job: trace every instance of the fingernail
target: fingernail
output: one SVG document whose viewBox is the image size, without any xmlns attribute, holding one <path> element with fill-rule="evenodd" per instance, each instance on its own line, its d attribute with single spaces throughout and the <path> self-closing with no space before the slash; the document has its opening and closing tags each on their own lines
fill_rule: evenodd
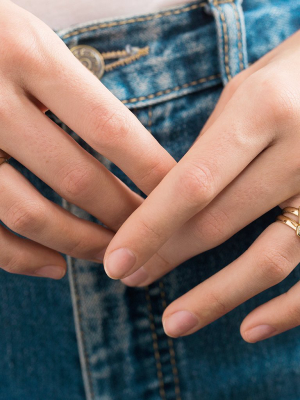
<svg viewBox="0 0 300 400">
<path fill-rule="evenodd" d="M 190 331 L 190 330 L 198 325 L 198 320 L 195 315 L 188 311 L 179 311 L 164 319 L 163 322 L 164 330 L 167 335 L 175 337 L 180 336 Z"/>
<path fill-rule="evenodd" d="M 276 332 L 276 329 L 269 325 L 260 325 L 253 328 L 246 331 L 245 331 L 244 335 L 247 340 L 248 341 L 252 342 L 256 342 L 267 338 L 272 334 Z"/>
<path fill-rule="evenodd" d="M 131 275 L 123 279 L 122 280 L 123 283 L 129 286 L 136 286 L 141 284 L 147 280 L 149 276 L 147 272 L 145 271 L 144 267 L 142 267 L 136 271 Z"/>
<path fill-rule="evenodd" d="M 65 274 L 65 268 L 64 268 L 60 266 L 56 266 L 48 265 L 50 266 L 46 266 L 39 268 L 41 269 L 36 270 L 34 274 L 38 276 L 55 279 L 61 279 Z"/>
<path fill-rule="evenodd" d="M 106 251 L 106 248 L 102 250 L 95 256 L 94 260 L 97 261 L 101 262 L 102 264 L 104 256 L 104 255 Z"/>
<path fill-rule="evenodd" d="M 130 250 L 126 248 L 122 248 L 112 252 L 108 257 L 105 262 L 104 268 L 108 276 L 113 279 L 120 279 L 124 277 L 131 269 L 135 265 L 136 259 L 134 253 Z"/>
</svg>

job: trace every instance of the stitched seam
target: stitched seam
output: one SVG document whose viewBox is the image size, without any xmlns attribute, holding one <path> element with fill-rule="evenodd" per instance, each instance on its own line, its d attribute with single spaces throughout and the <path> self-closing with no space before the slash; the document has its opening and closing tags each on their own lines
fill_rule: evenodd
<svg viewBox="0 0 300 400">
<path fill-rule="evenodd" d="M 173 341 L 171 337 L 168 337 L 168 343 L 170 356 L 170 360 L 172 368 L 173 377 L 175 389 L 176 400 L 181 400 L 182 398 L 181 397 L 180 384 L 178 370 L 176 362 L 175 354 L 174 345 Z M 159 281 L 160 292 L 162 300 L 163 309 L 165 310 L 167 306 L 166 300 L 166 296 L 164 288 L 164 285 L 162 281 Z"/>
<path fill-rule="evenodd" d="M 213 4 L 216 6 L 222 4 L 228 4 L 232 3 L 233 0 L 215 0 Z"/>
<path fill-rule="evenodd" d="M 75 321 L 76 335 L 78 342 L 79 351 L 80 355 L 80 359 L 83 377 L 87 398 L 87 400 L 91 400 L 95 399 L 95 395 L 93 387 L 90 367 L 89 360 L 86 348 L 86 341 L 84 332 L 82 328 L 82 315 L 80 298 L 78 289 L 78 285 L 76 269 L 74 266 L 74 260 L 71 256 L 67 255 L 67 262 L 69 270 L 69 280 L 71 289 L 73 310 Z M 62 200 L 62 204 L 64 208 L 68 211 L 70 211 L 70 203 L 63 199 Z M 66 126 L 63 122 L 61 127 L 65 130 Z M 82 365 L 82 357 L 84 357 L 85 365 Z M 87 374 L 84 374 L 83 367 L 87 371 Z M 80 337 L 77 331 L 78 327 L 80 331 Z M 76 300 L 74 305 L 73 298 Z M 88 382 L 86 382 L 86 376 Z M 85 386 L 88 385 L 88 387 Z"/>
<path fill-rule="evenodd" d="M 178 15 L 185 12 L 203 7 L 208 3 L 203 2 L 202 3 L 193 5 L 182 9 L 164 12 L 152 15 L 146 17 L 142 17 L 132 18 L 127 20 L 110 22 L 97 24 L 90 27 L 82 28 L 64 35 L 61 39 L 65 39 L 76 35 L 81 33 L 90 31 L 100 29 L 123 25 L 130 24 L 137 22 L 143 22 L 161 18 L 161 17 L 174 15 Z"/>
<path fill-rule="evenodd" d="M 87 370 L 90 389 L 91 395 L 94 400 L 95 396 L 92 381 L 90 366 L 89 359 L 86 348 L 86 342 L 84 330 L 81 327 L 82 315 L 80 297 L 78 293 L 78 284 L 76 268 L 75 269 L 73 259 L 74 258 L 70 257 L 71 261 L 71 264 L 74 275 L 74 285 L 75 295 L 76 301 L 78 305 L 77 310 L 78 308 L 78 316 L 80 324 L 79 325 L 82 338 L 82 346 L 86 363 Z"/>
<path fill-rule="evenodd" d="M 127 65 L 149 54 L 149 46 L 145 47 L 147 48 L 139 49 L 139 50 L 137 54 L 133 55 L 127 57 L 105 65 L 105 71 L 107 72 L 111 71 L 116 68 L 122 66 Z"/>
<path fill-rule="evenodd" d="M 233 1 L 232 6 L 233 8 L 236 21 L 237 30 L 238 34 L 238 40 L 239 58 L 239 62 L 240 70 L 242 70 L 244 69 L 244 65 L 242 49 L 242 43 L 241 24 L 239 18 L 239 14 L 238 14 L 236 5 Z"/>
<path fill-rule="evenodd" d="M 201 78 L 197 80 L 176 87 L 171 89 L 168 89 L 161 91 L 145 96 L 123 100 L 122 103 L 126 104 L 128 103 L 132 103 L 149 99 L 151 99 L 162 96 L 162 95 L 171 93 L 192 86 L 212 80 L 219 78 L 220 78 L 221 74 L 216 74 L 205 78 Z"/>
<path fill-rule="evenodd" d="M 149 286 L 148 286 L 146 287 L 145 288 L 145 292 L 147 303 L 148 312 L 150 323 L 151 332 L 153 344 L 154 353 L 156 364 L 157 374 L 159 385 L 159 390 L 160 396 L 162 400 L 166 400 L 166 396 L 164 380 L 162 369 L 161 359 L 159 350 L 158 345 L 158 337 L 156 331 L 154 320 L 149 290 Z"/>
<path fill-rule="evenodd" d="M 227 77 L 229 81 L 232 77 L 230 72 L 229 63 L 229 45 L 228 32 L 226 20 L 223 12 L 221 8 L 216 4 L 215 5 L 218 10 L 219 10 L 221 21 L 222 19 L 222 26 L 224 37 L 224 57 L 225 69 L 227 76 Z"/>
</svg>

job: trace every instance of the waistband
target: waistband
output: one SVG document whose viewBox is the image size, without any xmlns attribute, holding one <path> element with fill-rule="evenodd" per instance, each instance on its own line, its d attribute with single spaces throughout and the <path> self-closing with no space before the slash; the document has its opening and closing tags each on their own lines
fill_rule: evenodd
<svg viewBox="0 0 300 400">
<path fill-rule="evenodd" d="M 192 2 L 183 6 L 171 8 L 160 12 L 117 19 L 95 20 L 54 31 L 70 49 L 80 45 L 91 46 L 104 56 L 106 69 L 101 79 L 102 83 L 125 104 L 130 108 L 144 107 L 228 82 L 233 76 L 250 63 L 254 62 L 300 28 L 300 0 L 243 0 L 210 0 Z"/>
</svg>

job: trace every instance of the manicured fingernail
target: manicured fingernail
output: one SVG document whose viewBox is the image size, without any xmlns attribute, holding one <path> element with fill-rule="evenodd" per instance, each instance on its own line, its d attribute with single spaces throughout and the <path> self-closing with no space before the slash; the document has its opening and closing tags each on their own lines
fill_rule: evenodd
<svg viewBox="0 0 300 400">
<path fill-rule="evenodd" d="M 104 255 L 106 251 L 106 248 L 102 250 L 95 256 L 94 260 L 102 263 L 103 261 Z"/>
<path fill-rule="evenodd" d="M 142 267 L 136 271 L 131 275 L 123 279 L 122 280 L 123 283 L 129 286 L 136 286 L 141 284 L 147 280 L 149 276 L 147 272 L 145 271 L 144 267 Z"/>
<path fill-rule="evenodd" d="M 164 319 L 163 322 L 164 330 L 167 335 L 175 337 L 181 336 L 186 333 L 190 331 L 190 330 L 198 325 L 198 320 L 195 315 L 188 311 L 179 311 Z"/>
<path fill-rule="evenodd" d="M 132 268 L 136 262 L 136 258 L 133 252 L 126 248 L 122 248 L 112 252 L 108 257 L 105 262 L 104 268 L 108 276 L 113 279 L 120 279 L 124 277 Z"/>
<path fill-rule="evenodd" d="M 276 332 L 276 329 L 269 325 L 260 325 L 248 330 L 244 333 L 245 338 L 250 342 L 255 342 L 266 339 L 272 334 Z"/>
<path fill-rule="evenodd" d="M 46 266 L 39 268 L 41 269 L 36 270 L 34 274 L 38 276 L 55 279 L 61 279 L 65 274 L 65 268 L 64 268 L 60 266 L 56 266 L 48 265 L 50 266 Z"/>
</svg>

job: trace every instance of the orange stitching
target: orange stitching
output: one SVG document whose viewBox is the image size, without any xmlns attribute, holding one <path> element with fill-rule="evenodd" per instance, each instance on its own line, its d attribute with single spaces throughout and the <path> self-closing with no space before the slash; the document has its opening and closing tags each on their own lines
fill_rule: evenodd
<svg viewBox="0 0 300 400">
<path fill-rule="evenodd" d="M 79 29 L 64 35 L 61 39 L 65 39 L 76 35 L 80 33 L 86 32 L 98 29 L 106 28 L 134 23 L 135 22 L 142 22 L 160 18 L 165 16 L 176 15 L 192 10 L 203 7 L 208 3 L 203 2 L 202 3 L 193 5 L 182 9 L 170 11 L 163 12 L 158 14 L 151 15 L 147 17 L 142 17 L 132 18 L 127 20 L 102 23 L 88 27 Z"/>
<path fill-rule="evenodd" d="M 149 314 L 149 318 L 150 322 L 151 332 L 153 343 L 154 354 L 156 362 L 157 374 L 160 388 L 159 391 L 162 400 L 166 400 L 166 395 L 163 376 L 162 367 L 158 345 L 158 339 L 154 322 L 154 317 L 153 315 L 151 301 L 149 292 L 149 288 L 148 285 L 145 289 L 146 291 L 145 293 L 147 302 L 147 306 Z"/>
<path fill-rule="evenodd" d="M 179 376 L 177 367 L 176 362 L 174 346 L 173 341 L 171 337 L 168 337 L 168 343 L 170 356 L 170 360 L 172 367 L 173 377 L 175 389 L 176 400 L 181 400 L 181 396 L 179 380 Z M 167 305 L 166 300 L 166 298 L 163 281 L 159 281 L 160 292 L 162 300 L 163 308 L 166 309 Z"/>
<path fill-rule="evenodd" d="M 227 27 L 226 20 L 224 15 L 221 9 L 217 4 L 216 7 L 219 11 L 220 13 L 220 17 L 222 21 L 223 32 L 224 36 L 224 56 L 225 68 L 228 79 L 229 81 L 232 77 L 230 72 L 229 63 L 229 44 Z"/>
<path fill-rule="evenodd" d="M 201 78 L 197 80 L 176 87 L 171 89 L 168 89 L 161 91 L 145 96 L 123 100 L 122 101 L 123 104 L 138 102 L 136 101 L 141 101 L 149 99 L 152 99 L 156 97 L 162 96 L 162 95 L 177 91 L 181 89 L 186 88 L 215 79 L 220 78 L 220 74 L 216 74 L 205 78 Z"/>
<path fill-rule="evenodd" d="M 142 57 L 143 57 L 149 54 L 149 46 L 146 47 L 138 50 L 137 54 L 136 54 L 122 58 L 119 60 L 110 63 L 105 65 L 105 71 L 108 72 L 118 67 L 127 65 L 136 61 Z M 101 55 L 103 55 L 104 59 L 106 59 L 105 57 L 105 53 Z M 113 53 L 112 51 L 111 55 Z"/>
<path fill-rule="evenodd" d="M 241 31 L 241 25 L 239 19 L 239 14 L 238 14 L 236 5 L 233 1 L 232 6 L 233 7 L 236 21 L 236 24 L 238 32 L 238 42 L 239 56 L 240 66 L 240 70 L 242 70 L 245 68 L 244 65 L 242 50 L 242 46 Z"/>
<path fill-rule="evenodd" d="M 222 4 L 229 4 L 233 2 L 233 0 L 215 0 L 214 3 L 215 6 Z"/>
</svg>

